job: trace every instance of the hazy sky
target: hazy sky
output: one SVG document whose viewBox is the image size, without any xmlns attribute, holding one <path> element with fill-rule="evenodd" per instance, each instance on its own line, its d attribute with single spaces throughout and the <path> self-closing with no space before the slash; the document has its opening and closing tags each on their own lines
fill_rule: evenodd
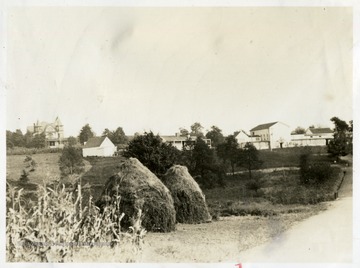
<svg viewBox="0 0 360 268">
<path fill-rule="evenodd" d="M 101 134 L 104 128 L 114 129 L 121 125 L 129 136 L 138 131 L 149 130 L 162 134 L 173 134 L 181 127 L 189 128 L 192 123 L 199 122 L 207 129 L 216 124 L 226 135 L 240 129 L 248 130 L 258 124 L 276 121 L 281 121 L 293 127 L 300 126 L 307 127 L 312 124 L 332 127 L 330 118 L 335 115 L 347 121 L 352 118 L 352 8 L 327 8 L 291 7 L 185 8 L 57 7 L 33 8 L 13 8 L 7 14 L 7 64 L 6 69 L 7 129 L 12 130 L 20 127 L 23 131 L 36 120 L 53 121 L 58 115 L 64 124 L 65 135 L 77 135 L 84 124 L 88 123 L 97 134 Z"/>
</svg>

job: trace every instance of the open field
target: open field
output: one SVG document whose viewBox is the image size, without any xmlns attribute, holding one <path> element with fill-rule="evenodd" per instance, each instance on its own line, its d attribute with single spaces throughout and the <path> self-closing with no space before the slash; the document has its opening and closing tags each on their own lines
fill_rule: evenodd
<svg viewBox="0 0 360 268">
<path fill-rule="evenodd" d="M 257 172 L 252 173 L 261 183 L 261 187 L 258 191 L 250 190 L 246 186 L 249 181 L 247 173 L 225 177 L 226 186 L 203 190 L 211 213 L 215 220 L 211 223 L 193 225 L 177 224 L 176 231 L 169 233 L 148 233 L 145 237 L 143 254 L 138 256 L 138 261 L 147 262 L 213 262 L 236 261 L 240 252 L 265 242 L 283 232 L 295 224 L 326 209 L 328 202 L 319 202 L 332 200 L 335 186 L 339 183 L 341 176 L 340 167 L 334 167 L 338 175 L 333 177 L 322 189 L 309 189 L 299 186 L 298 181 L 299 176 L 296 170 L 284 170 L 267 173 Z M 50 154 L 36 154 L 31 156 L 37 163 L 35 171 L 29 174 L 30 183 L 22 184 L 18 182 L 24 163 L 25 155 L 7 155 L 7 181 L 14 185 L 34 193 L 38 184 L 43 184 L 44 180 L 50 184 L 53 180 L 61 178 L 58 166 L 59 154 L 54 153 Z M 89 185 L 95 201 L 102 192 L 103 186 L 109 177 L 116 173 L 122 157 L 115 157 L 111 158 L 87 158 L 86 170 L 81 178 L 82 185 Z M 293 164 L 300 154 L 292 152 L 293 156 L 289 157 L 284 153 L 272 152 L 268 151 L 263 154 L 271 160 L 271 153 L 275 157 L 271 165 L 277 167 L 281 159 L 288 159 L 283 166 Z M 116 261 L 118 259 L 102 253 L 102 257 L 108 256 L 108 261 Z M 318 155 L 325 161 L 330 161 L 325 155 Z M 98 261 L 85 254 L 93 261 Z M 100 252 L 105 252 L 104 247 Z M 77 258 L 82 258 L 80 253 Z"/>
<path fill-rule="evenodd" d="M 264 162 L 260 168 L 266 168 L 289 167 L 294 167 L 299 166 L 299 159 L 300 155 L 306 152 L 311 153 L 313 161 L 322 162 L 328 162 L 333 160 L 327 156 L 327 146 L 315 146 L 313 147 L 295 147 L 291 148 L 275 149 L 271 151 L 269 150 L 259 150 L 259 159 Z"/>
<path fill-rule="evenodd" d="M 327 204 L 319 204 L 302 213 L 295 213 L 269 217 L 247 216 L 241 216 L 222 217 L 216 222 L 193 225 L 177 224 L 177 230 L 172 233 L 148 233 L 145 239 L 143 256 L 141 261 L 146 262 L 241 262 L 241 252 L 248 249 L 261 244 L 275 237 L 295 224 L 325 209 Z"/>
<path fill-rule="evenodd" d="M 30 182 L 38 184 L 48 183 L 52 181 L 60 178 L 60 172 L 59 168 L 58 163 L 60 157 L 60 153 L 43 153 L 41 154 L 35 154 L 31 155 L 32 159 L 36 161 L 36 167 L 34 172 L 30 172 L 28 177 Z M 18 180 L 25 166 L 24 161 L 27 155 L 8 155 L 6 165 L 7 169 L 6 171 L 7 181 L 14 181 Z"/>
</svg>

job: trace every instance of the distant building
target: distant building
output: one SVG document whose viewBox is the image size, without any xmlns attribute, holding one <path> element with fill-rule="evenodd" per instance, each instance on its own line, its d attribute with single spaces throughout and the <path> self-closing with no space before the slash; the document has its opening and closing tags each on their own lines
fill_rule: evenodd
<svg viewBox="0 0 360 268">
<path fill-rule="evenodd" d="M 282 122 L 277 121 L 277 122 L 262 124 L 258 125 L 250 130 L 250 135 L 253 140 L 251 141 L 257 149 L 271 149 L 289 147 L 289 143 L 291 139 L 290 132 L 290 127 Z"/>
<path fill-rule="evenodd" d="M 236 139 L 238 143 L 240 148 L 245 148 L 243 147 L 247 144 L 245 143 L 252 143 L 258 150 L 265 149 L 269 149 L 269 142 L 267 141 L 262 141 L 260 136 L 258 135 L 253 136 L 249 134 L 243 130 L 239 130 L 235 135 L 235 139 Z"/>
<path fill-rule="evenodd" d="M 175 133 L 175 135 L 173 136 L 160 136 L 163 141 L 174 146 L 175 147 L 180 150 L 182 150 L 187 143 L 195 143 L 197 136 L 181 136 L 180 133 Z M 210 148 L 211 146 L 211 139 L 203 138 L 203 140 Z"/>
<path fill-rule="evenodd" d="M 94 137 L 89 139 L 85 144 L 82 149 L 83 157 L 93 156 L 106 157 L 110 157 L 114 155 L 117 150 L 116 147 L 111 141 L 108 137 L 104 136 L 105 137 Z"/>
<path fill-rule="evenodd" d="M 292 134 L 291 137 L 291 146 L 324 146 L 328 145 L 329 141 L 333 139 L 333 137 L 334 131 L 329 128 L 308 128 L 304 134 Z"/>
<path fill-rule="evenodd" d="M 38 121 L 31 126 L 27 126 L 27 131 L 28 131 L 34 135 L 32 136 L 43 134 L 45 134 L 46 144 L 47 147 L 52 148 L 63 148 L 64 146 L 64 129 L 63 125 L 60 120 L 58 116 L 53 123 L 43 122 L 45 121 L 41 122 Z"/>
</svg>

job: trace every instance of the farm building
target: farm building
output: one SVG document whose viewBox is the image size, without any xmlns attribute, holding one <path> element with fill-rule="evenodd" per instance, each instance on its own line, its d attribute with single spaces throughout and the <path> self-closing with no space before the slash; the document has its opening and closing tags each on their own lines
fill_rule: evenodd
<svg viewBox="0 0 360 268">
<path fill-rule="evenodd" d="M 57 116 L 55 120 L 53 123 L 44 122 L 44 121 L 40 122 L 38 121 L 31 126 L 28 126 L 27 129 L 28 132 L 32 133 L 33 136 L 43 134 L 45 135 L 46 145 L 47 147 L 52 148 L 63 148 L 64 146 L 64 130 L 63 125 L 60 120 Z"/>
<path fill-rule="evenodd" d="M 333 131 L 329 128 L 308 128 L 304 134 L 292 134 L 291 137 L 291 146 L 326 146 L 329 142 L 329 141 L 333 139 Z"/>
<path fill-rule="evenodd" d="M 195 143 L 195 142 L 197 138 L 196 136 L 181 136 L 180 133 L 175 133 L 175 135 L 173 136 L 161 136 L 161 139 L 165 142 L 170 144 L 177 148 L 178 150 L 182 150 L 187 142 L 191 142 Z M 204 142 L 210 147 L 211 147 L 211 139 L 209 139 L 203 138 Z"/>
<path fill-rule="evenodd" d="M 235 135 L 235 137 L 238 143 L 240 148 L 242 148 L 246 145 L 245 144 L 249 142 L 253 144 L 258 150 L 265 149 L 269 149 L 269 143 L 266 141 L 262 141 L 259 135 L 253 136 L 252 136 L 244 131 L 245 130 L 239 130 Z"/>
<path fill-rule="evenodd" d="M 255 137 L 255 141 L 252 141 L 253 145 L 258 149 L 271 149 L 288 147 L 291 137 L 290 132 L 290 127 L 282 122 L 273 122 L 259 125 L 251 129 L 250 132 L 251 137 Z"/>
<path fill-rule="evenodd" d="M 116 151 L 116 147 L 111 141 L 108 137 L 104 136 L 105 137 L 94 137 L 89 139 L 85 144 L 82 150 L 83 156 L 84 157 L 93 156 L 106 157 L 110 157 L 114 155 Z"/>
</svg>

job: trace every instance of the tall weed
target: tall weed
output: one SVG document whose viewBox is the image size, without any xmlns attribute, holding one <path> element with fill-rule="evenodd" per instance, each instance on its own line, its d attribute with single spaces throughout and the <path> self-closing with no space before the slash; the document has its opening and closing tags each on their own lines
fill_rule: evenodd
<svg viewBox="0 0 360 268">
<path fill-rule="evenodd" d="M 122 230 L 121 223 L 124 214 L 120 214 L 120 197 L 116 198 L 114 202 L 100 212 L 99 208 L 95 206 L 91 197 L 88 200 L 87 204 L 82 204 L 83 200 L 82 190 L 79 183 L 76 192 L 68 191 L 64 185 L 58 185 L 54 188 L 39 186 L 37 191 L 38 203 L 27 210 L 26 202 L 23 198 L 23 190 L 8 186 L 7 196 L 6 235 L 6 243 L 7 261 L 12 262 L 67 262 L 83 260 L 85 254 L 85 259 L 99 252 L 99 248 L 105 249 L 109 258 L 116 257 L 116 261 L 123 262 L 134 262 L 138 260 L 140 255 L 144 236 L 146 232 L 141 226 L 141 209 L 133 218 L 133 225 L 127 230 Z"/>
</svg>

